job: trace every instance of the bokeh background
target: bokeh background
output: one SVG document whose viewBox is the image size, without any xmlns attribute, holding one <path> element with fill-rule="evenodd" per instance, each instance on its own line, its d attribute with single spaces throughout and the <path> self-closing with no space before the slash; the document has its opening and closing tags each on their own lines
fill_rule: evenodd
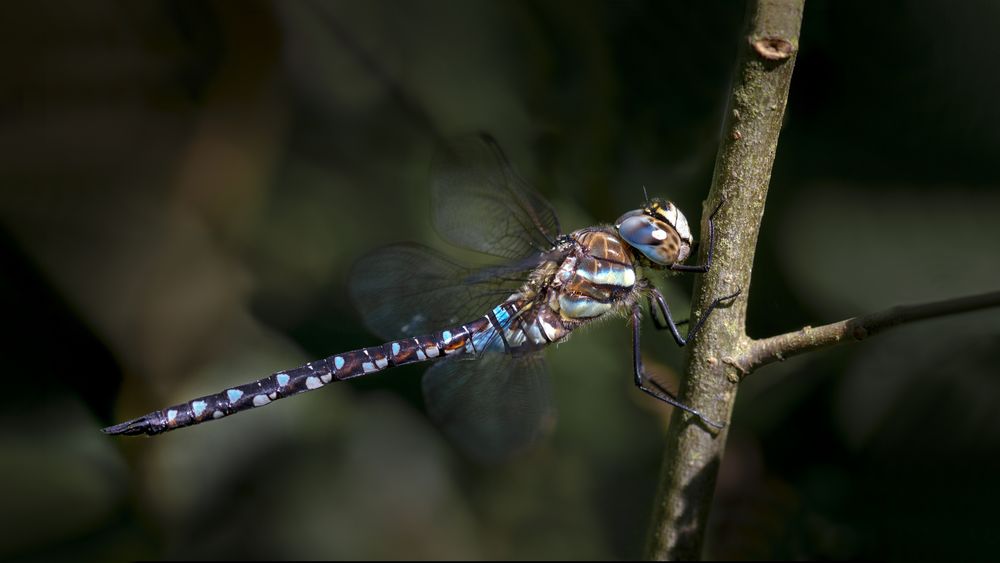
<svg viewBox="0 0 1000 563">
<path fill-rule="evenodd" d="M 100 427 L 317 358 L 376 343 L 350 302 L 346 285 L 353 260 L 386 242 L 413 240 L 442 247 L 429 223 L 428 172 L 435 141 L 483 129 L 494 133 L 524 176 L 553 201 L 567 230 L 612 219 L 642 201 L 641 187 L 676 201 L 696 224 L 708 188 L 743 16 L 743 2 L 541 1 L 132 2 L 95 0 L 3 4 L 0 141 L 0 299 L 7 329 L 1 345 L 4 395 L 0 410 L 0 558 L 24 561 L 172 558 L 636 558 L 642 555 L 669 411 L 633 388 L 626 323 L 609 321 L 548 352 L 560 417 L 552 438 L 509 463 L 485 467 L 468 462 L 425 415 L 416 365 L 332 387 L 219 422 L 151 438 L 109 438 Z M 993 2 L 810 0 L 748 299 L 751 335 L 765 336 L 900 304 L 993 290 L 1000 286 L 1000 103 L 1000 4 Z M 1000 311 L 988 311 L 901 328 L 871 341 L 793 359 L 758 372 L 742 383 L 709 531 L 708 555 L 737 558 L 988 558 L 1000 549 L 997 520 L 1000 431 Z M 682 352 L 649 325 L 645 361 L 675 385 Z M 676 311 L 687 311 L 690 278 L 662 282 Z"/>
</svg>

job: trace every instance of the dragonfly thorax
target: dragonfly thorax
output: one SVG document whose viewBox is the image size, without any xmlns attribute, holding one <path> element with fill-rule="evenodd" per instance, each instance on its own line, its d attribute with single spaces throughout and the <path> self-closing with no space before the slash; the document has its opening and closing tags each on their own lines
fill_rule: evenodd
<svg viewBox="0 0 1000 563">
<path fill-rule="evenodd" d="M 684 261 L 690 253 L 693 238 L 686 218 L 673 203 L 655 198 L 643 208 L 629 212 L 621 216 L 615 223 L 618 233 L 625 242 L 656 265 L 667 266 Z"/>
<path fill-rule="evenodd" d="M 636 274 L 628 245 L 610 229 L 590 228 L 572 233 L 573 247 L 559 263 L 551 277 L 546 304 L 571 331 L 575 323 L 584 322 L 597 318 L 614 309 L 622 303 L 625 296 L 631 294 L 636 282 Z"/>
</svg>

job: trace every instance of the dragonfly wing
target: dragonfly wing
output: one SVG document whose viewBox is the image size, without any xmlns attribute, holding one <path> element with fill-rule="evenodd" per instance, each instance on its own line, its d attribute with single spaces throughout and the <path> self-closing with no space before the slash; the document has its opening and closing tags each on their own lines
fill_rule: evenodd
<svg viewBox="0 0 1000 563">
<path fill-rule="evenodd" d="M 451 439 L 472 457 L 480 461 L 491 462 L 502 460 L 528 447 L 551 430 L 555 421 L 555 411 L 552 405 L 547 370 L 543 355 L 539 353 L 517 356 L 495 353 L 488 353 L 473 361 L 456 357 L 437 362 L 424 376 L 423 387 L 429 413 Z"/>
<path fill-rule="evenodd" d="M 498 144 L 491 136 L 485 134 L 448 145 L 438 154 L 433 165 L 432 206 L 434 213 L 434 224 L 441 236 L 453 244 L 502 258 L 515 259 L 551 249 L 560 231 L 558 221 L 553 209 L 543 197 L 518 176 Z"/>
<path fill-rule="evenodd" d="M 527 275 L 538 262 L 533 259 L 509 265 L 472 269 L 462 267 L 436 251 L 422 245 L 408 243 L 387 246 L 361 258 L 355 265 L 351 275 L 350 286 L 352 297 L 369 329 L 385 339 L 398 339 L 441 329 L 478 318 L 506 299 L 527 279 Z"/>
</svg>

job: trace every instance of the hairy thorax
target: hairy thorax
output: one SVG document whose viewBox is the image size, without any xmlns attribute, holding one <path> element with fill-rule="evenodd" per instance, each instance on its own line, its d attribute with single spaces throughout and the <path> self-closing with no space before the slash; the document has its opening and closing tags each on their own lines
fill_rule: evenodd
<svg viewBox="0 0 1000 563">
<path fill-rule="evenodd" d="M 561 255 L 561 260 L 549 260 L 537 267 L 530 280 L 512 299 L 521 302 L 519 318 L 515 330 L 522 334 L 512 334 L 516 338 L 521 335 L 525 344 L 539 346 L 563 340 L 576 328 L 630 305 L 636 290 L 636 271 L 632 256 L 626 244 L 610 228 L 588 228 L 571 233 L 564 244 L 567 251 Z"/>
</svg>

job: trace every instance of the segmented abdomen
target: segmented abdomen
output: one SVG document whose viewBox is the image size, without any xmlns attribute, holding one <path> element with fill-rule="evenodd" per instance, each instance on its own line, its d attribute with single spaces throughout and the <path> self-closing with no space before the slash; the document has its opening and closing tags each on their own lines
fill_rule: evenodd
<svg viewBox="0 0 1000 563">
<path fill-rule="evenodd" d="M 155 434 L 221 418 L 242 411 L 267 405 L 276 400 L 320 388 L 330 383 L 381 371 L 390 367 L 431 360 L 454 355 L 506 350 L 505 339 L 513 332 L 509 329 L 517 311 L 516 303 L 509 302 L 496 307 L 487 315 L 475 321 L 427 335 L 407 338 L 339 354 L 289 370 L 280 371 L 262 379 L 150 413 L 138 418 L 104 429 L 105 433 L 116 435 Z"/>
</svg>

